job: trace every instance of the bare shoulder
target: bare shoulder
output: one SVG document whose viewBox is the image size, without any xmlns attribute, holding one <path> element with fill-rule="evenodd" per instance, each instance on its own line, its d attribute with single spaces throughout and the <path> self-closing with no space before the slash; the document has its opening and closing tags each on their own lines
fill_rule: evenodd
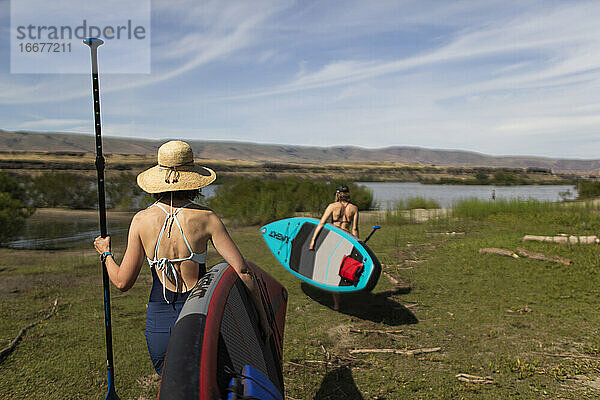
<svg viewBox="0 0 600 400">
<path fill-rule="evenodd" d="M 220 223 L 222 222 L 219 216 L 211 209 L 207 207 L 197 209 L 201 212 L 199 214 L 204 218 L 206 218 L 210 225 L 211 224 L 216 223 Z"/>
<path fill-rule="evenodd" d="M 131 227 L 138 226 L 147 216 L 149 211 L 147 208 L 139 211 L 132 217 L 131 224 L 130 222 Z"/>
</svg>

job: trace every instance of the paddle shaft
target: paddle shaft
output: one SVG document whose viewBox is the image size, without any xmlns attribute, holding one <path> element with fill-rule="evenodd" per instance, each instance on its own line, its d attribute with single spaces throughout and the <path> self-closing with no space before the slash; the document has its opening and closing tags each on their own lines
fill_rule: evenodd
<svg viewBox="0 0 600 400">
<path fill-rule="evenodd" d="M 97 51 L 98 47 L 104 43 L 99 39 L 87 39 L 83 42 L 90 47 L 91 51 L 92 73 L 92 80 L 94 108 L 95 135 L 96 147 L 96 157 L 95 164 L 97 172 L 98 199 L 99 201 L 99 216 L 101 237 L 108 237 L 107 231 L 104 176 L 105 162 L 102 150 L 100 104 Z M 106 399 L 119 399 L 115 392 L 114 379 L 114 371 L 112 341 L 111 315 L 110 298 L 110 283 L 105 261 L 102 261 L 103 284 L 105 315 L 105 330 L 107 354 L 107 366 L 108 388 Z"/>
<path fill-rule="evenodd" d="M 367 243 L 367 242 L 375 232 L 376 231 L 381 228 L 379 227 L 373 227 L 373 229 L 367 237 L 363 242 L 363 243 Z"/>
</svg>

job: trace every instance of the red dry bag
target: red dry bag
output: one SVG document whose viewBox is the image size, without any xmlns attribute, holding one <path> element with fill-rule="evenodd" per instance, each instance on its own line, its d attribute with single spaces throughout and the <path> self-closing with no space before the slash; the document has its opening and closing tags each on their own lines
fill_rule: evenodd
<svg viewBox="0 0 600 400">
<path fill-rule="evenodd" d="M 343 278 L 350 282 L 355 286 L 358 284 L 360 277 L 364 270 L 364 264 L 346 255 L 344 256 L 340 266 L 339 275 Z"/>
</svg>

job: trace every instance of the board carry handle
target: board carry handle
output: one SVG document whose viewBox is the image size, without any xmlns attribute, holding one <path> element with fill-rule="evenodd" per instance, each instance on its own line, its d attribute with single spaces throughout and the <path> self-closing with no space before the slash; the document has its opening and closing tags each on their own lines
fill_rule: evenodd
<svg viewBox="0 0 600 400">
<path fill-rule="evenodd" d="M 372 230 L 365 240 L 364 239 L 363 243 L 367 243 L 367 242 L 371 237 L 377 230 L 381 229 L 381 226 L 377 225 L 374 225 L 372 228 Z"/>
</svg>

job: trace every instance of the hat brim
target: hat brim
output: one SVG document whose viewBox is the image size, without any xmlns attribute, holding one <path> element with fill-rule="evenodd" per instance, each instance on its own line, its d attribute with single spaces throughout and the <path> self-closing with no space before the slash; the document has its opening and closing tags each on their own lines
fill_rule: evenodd
<svg viewBox="0 0 600 400">
<path fill-rule="evenodd" d="M 207 186 L 216 180 L 216 173 L 210 168 L 199 166 L 189 166 L 177 168 L 177 179 L 170 179 L 166 182 L 166 178 L 169 168 L 158 165 L 140 173 L 137 177 L 137 183 L 140 188 L 148 193 L 159 193 L 172 191 L 195 190 Z"/>
</svg>

